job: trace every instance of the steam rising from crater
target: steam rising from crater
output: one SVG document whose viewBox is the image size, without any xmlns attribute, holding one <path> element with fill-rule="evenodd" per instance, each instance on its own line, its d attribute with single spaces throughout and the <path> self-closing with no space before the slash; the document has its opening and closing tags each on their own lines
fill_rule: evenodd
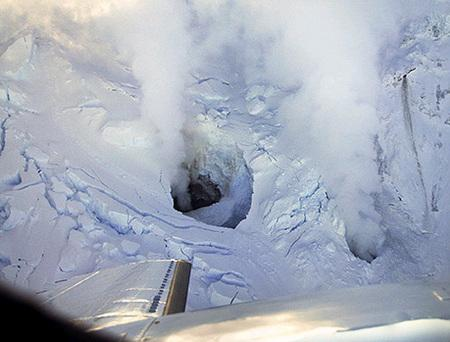
<svg viewBox="0 0 450 342">
<path fill-rule="evenodd" d="M 434 2 L 426 1 L 399 1 L 392 4 L 387 1 L 254 1 L 175 1 L 165 0 L 143 1 L 30 1 L 2 0 L 0 4 L 0 29 L 5 37 L 17 34 L 23 30 L 37 31 L 50 36 L 58 42 L 79 51 L 80 58 L 90 55 L 96 56 L 100 62 L 107 56 L 115 55 L 118 62 L 131 65 L 134 76 L 141 86 L 142 95 L 140 111 L 129 126 L 136 135 L 146 131 L 147 156 L 156 170 L 161 170 L 180 193 L 186 189 L 189 177 L 181 165 L 189 156 L 183 131 L 193 114 L 186 105 L 185 90 L 192 71 L 214 61 L 231 65 L 229 60 L 219 60 L 225 50 L 234 48 L 239 54 L 242 76 L 247 85 L 257 80 L 278 85 L 287 89 L 298 89 L 296 93 L 284 100 L 279 111 L 284 127 L 279 137 L 278 150 L 292 157 L 308 158 L 315 163 L 338 207 L 347 228 L 347 240 L 358 255 L 366 259 L 376 254 L 385 237 L 371 195 L 381 190 L 374 161 L 373 140 L 378 131 L 377 107 L 380 67 L 378 57 L 388 40 L 396 37 L 395 23 L 403 16 L 410 16 Z"/>
</svg>

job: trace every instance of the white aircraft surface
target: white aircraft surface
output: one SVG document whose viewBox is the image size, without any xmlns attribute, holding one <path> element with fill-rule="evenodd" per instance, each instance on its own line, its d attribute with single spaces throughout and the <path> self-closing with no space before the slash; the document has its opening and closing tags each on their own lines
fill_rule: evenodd
<svg viewBox="0 0 450 342">
<path fill-rule="evenodd" d="M 450 283 L 420 282 L 405 284 L 385 284 L 335 290 L 319 291 L 308 296 L 287 297 L 273 300 L 234 304 L 203 310 L 173 314 L 174 301 L 182 299 L 177 305 L 184 311 L 190 266 L 187 262 L 172 260 L 157 260 L 135 263 L 99 271 L 72 279 L 45 293 L 44 303 L 73 321 L 84 326 L 90 331 L 99 331 L 131 341 L 450 341 Z"/>
</svg>

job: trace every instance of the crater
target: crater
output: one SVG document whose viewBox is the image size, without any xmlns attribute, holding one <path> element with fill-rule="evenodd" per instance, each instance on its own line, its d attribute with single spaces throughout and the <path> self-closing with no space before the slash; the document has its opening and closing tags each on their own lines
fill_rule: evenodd
<svg viewBox="0 0 450 342">
<path fill-rule="evenodd" d="M 223 196 L 218 185 L 214 183 L 211 179 L 209 175 L 203 175 L 199 174 L 197 179 L 193 178 L 190 174 L 190 180 L 187 191 L 188 192 L 189 202 L 187 206 L 182 204 L 178 199 L 178 197 L 174 196 L 174 208 L 179 211 L 184 212 L 190 212 L 190 211 L 209 206 L 220 201 Z"/>
<path fill-rule="evenodd" d="M 207 224 L 231 228 L 235 228 L 241 221 L 245 219 L 250 209 L 253 189 L 253 179 L 249 168 L 246 163 L 242 152 L 231 138 L 225 134 L 210 121 L 199 122 L 195 130 L 191 130 L 187 133 L 189 149 L 186 160 L 182 165 L 183 172 L 188 180 L 184 186 L 181 182 L 177 184 L 172 184 L 171 192 L 175 209 L 187 215 Z"/>
</svg>

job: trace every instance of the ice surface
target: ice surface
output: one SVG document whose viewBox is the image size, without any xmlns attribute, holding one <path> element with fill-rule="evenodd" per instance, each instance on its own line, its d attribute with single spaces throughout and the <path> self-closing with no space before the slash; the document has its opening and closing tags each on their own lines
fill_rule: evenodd
<svg viewBox="0 0 450 342">
<path fill-rule="evenodd" d="M 450 194 L 450 128 L 449 63 L 450 41 L 449 8 L 436 3 L 424 12 L 397 22 L 399 34 L 383 45 L 377 67 L 381 76 L 375 114 L 381 126 L 374 137 L 366 137 L 371 153 L 366 165 L 376 177 L 377 192 L 365 193 L 365 174 L 359 174 L 343 161 L 338 172 L 347 172 L 346 181 L 362 201 L 354 206 L 363 210 L 359 222 L 371 222 L 373 229 L 358 225 L 349 235 L 347 211 L 353 208 L 351 199 L 341 202 L 328 176 L 335 171 L 332 167 L 325 171 L 294 139 L 281 142 L 290 123 L 285 121 L 286 100 L 301 99 L 299 109 L 313 110 L 301 83 L 289 82 L 296 77 L 285 72 L 270 76 L 264 71 L 264 54 L 277 35 L 265 37 L 252 27 L 239 32 L 232 10 L 218 6 L 207 10 L 196 7 L 198 31 L 192 33 L 197 49 L 190 49 L 194 62 L 183 86 L 183 129 L 173 133 L 184 140 L 183 161 L 202 157 L 202 163 L 219 184 L 228 184 L 227 197 L 207 210 L 200 209 L 190 217 L 174 210 L 171 187 L 179 170 L 170 170 L 160 161 L 161 141 L 154 138 L 155 128 L 142 122 L 142 103 L 146 101 L 140 78 L 133 74 L 132 58 L 118 48 L 103 26 L 110 14 L 90 19 L 101 27 L 93 33 L 84 16 L 61 17 L 50 30 L 45 15 L 38 11 L 27 21 L 28 30 L 20 31 L 22 16 L 11 22 L 14 12 L 0 11 L 9 15 L 0 28 L 0 278 L 35 291 L 53 287 L 59 281 L 114 265 L 154 258 L 181 258 L 193 262 L 188 308 L 194 309 L 294 293 L 307 293 L 314 290 L 411 279 L 450 277 L 450 233 L 448 229 Z M 333 160 L 347 161 L 346 151 L 333 150 L 340 144 L 332 144 Z M 307 128 L 295 132 L 296 136 L 307 132 L 309 123 L 297 119 L 291 126 Z M 340 142 L 345 136 L 322 136 L 319 129 L 317 139 Z M 214 22 L 216 35 L 201 30 Z M 239 223 L 227 221 L 236 216 L 243 219 Z M 326 58 L 332 67 L 332 50 Z M 220 227 L 237 224 L 236 230 Z M 234 31 L 245 36 L 235 40 Z M 206 49 L 207 55 L 196 56 Z"/>
</svg>

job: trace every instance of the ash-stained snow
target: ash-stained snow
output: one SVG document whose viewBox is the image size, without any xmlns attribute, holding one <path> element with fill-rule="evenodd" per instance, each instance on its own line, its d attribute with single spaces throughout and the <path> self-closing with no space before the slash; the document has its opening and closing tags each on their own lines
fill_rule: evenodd
<svg viewBox="0 0 450 342">
<path fill-rule="evenodd" d="M 155 157 L 154 132 L 138 122 L 145 91 L 131 68 L 108 47 L 94 55 L 57 35 L 30 24 L 26 30 L 1 29 L 0 41 L 0 277 L 16 285 L 37 291 L 50 288 L 61 280 L 114 265 L 154 258 L 181 258 L 193 263 L 188 307 L 194 309 L 319 289 L 432 277 L 440 279 L 450 276 L 450 175 L 450 63 L 450 12 L 425 13 L 401 24 L 399 38 L 385 47 L 380 65 L 382 89 L 375 111 L 381 128 L 373 140 L 373 154 L 381 191 L 372 194 L 374 209 L 381 219 L 378 227 L 383 237 L 376 245 L 376 252 L 352 250 L 342 210 L 314 160 L 300 156 L 295 142 L 280 149 L 279 140 L 286 123 L 281 112 L 284 101 L 303 92 L 301 86 L 285 86 L 256 77 L 246 77 L 232 48 L 218 60 L 213 59 L 195 66 L 185 90 L 184 111 L 190 122 L 183 130 L 188 147 L 184 162 L 200 159 L 202 170 L 218 183 L 227 187 L 224 198 L 210 207 L 198 209 L 186 215 L 173 209 L 172 189 L 177 186 Z"/>
</svg>

